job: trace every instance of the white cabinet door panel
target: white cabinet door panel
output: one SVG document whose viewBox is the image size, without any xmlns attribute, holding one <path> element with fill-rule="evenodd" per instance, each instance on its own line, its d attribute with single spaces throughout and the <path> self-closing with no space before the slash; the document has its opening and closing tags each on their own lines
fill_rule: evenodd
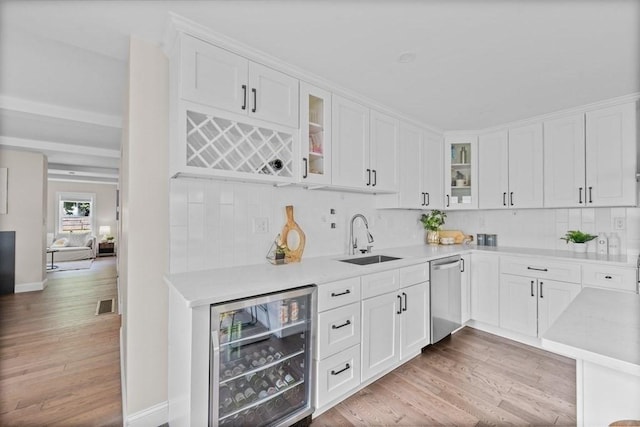
<svg viewBox="0 0 640 427">
<path fill-rule="evenodd" d="M 372 170 L 372 179 L 371 186 L 373 190 L 384 191 L 398 191 L 398 143 L 399 121 L 396 119 L 372 110 L 370 114 L 370 167 Z"/>
<path fill-rule="evenodd" d="M 471 256 L 471 315 L 472 319 L 485 323 L 498 326 L 499 320 L 499 256 L 495 255 L 483 254 L 476 253 Z"/>
<path fill-rule="evenodd" d="M 346 350 L 318 362 L 317 365 L 316 390 L 316 407 L 320 408 L 356 387 L 360 384 L 361 373 L 360 358 L 360 345 L 356 345 Z"/>
<path fill-rule="evenodd" d="M 444 148 L 444 142 L 441 135 L 426 131 L 423 131 L 423 143 L 421 152 L 422 164 L 422 176 L 423 184 L 422 191 L 425 192 L 425 207 L 428 209 L 443 209 L 444 205 L 444 188 L 443 184 L 444 178 L 444 160 L 443 156 Z"/>
<path fill-rule="evenodd" d="M 256 63 L 251 62 L 249 65 L 249 84 L 251 89 L 248 102 L 250 115 L 260 119 L 281 124 L 290 127 L 298 128 L 298 109 L 299 95 L 298 80 L 280 72 Z"/>
<path fill-rule="evenodd" d="M 181 95 L 183 99 L 208 105 L 237 113 L 246 114 L 248 104 L 244 94 L 248 97 L 248 60 L 242 57 L 189 36 L 184 36 L 181 42 Z"/>
<path fill-rule="evenodd" d="M 538 335 L 542 336 L 546 331 L 554 322 L 580 292 L 582 288 L 580 284 L 560 282 L 549 280 L 538 280 Z"/>
<path fill-rule="evenodd" d="M 479 209 L 489 209 L 506 208 L 508 205 L 509 182 L 508 177 L 509 172 L 508 141 L 506 130 L 479 136 L 478 149 L 479 165 L 478 163 L 479 184 L 478 188 L 479 196 Z"/>
<path fill-rule="evenodd" d="M 318 335 L 317 358 L 322 359 L 328 356 L 339 352 L 351 346 L 359 343 L 361 330 L 360 325 L 360 303 L 355 303 L 350 305 L 323 312 L 318 315 Z"/>
<path fill-rule="evenodd" d="M 332 99 L 332 185 L 360 188 L 368 188 L 367 183 L 371 184 L 369 169 L 369 109 L 359 104 L 334 95 Z"/>
<path fill-rule="evenodd" d="M 584 113 L 572 116 L 544 122 L 544 206 L 548 208 L 563 207 L 574 207 L 585 206 L 586 195 L 585 188 L 585 123 Z"/>
<path fill-rule="evenodd" d="M 537 336 L 537 279 L 503 274 L 500 277 L 500 312 L 499 327 L 530 336 Z"/>
<path fill-rule="evenodd" d="M 424 206 L 426 198 L 422 194 L 423 190 L 421 180 L 415 178 L 421 176 L 424 167 L 420 156 L 415 153 L 421 153 L 423 143 L 421 129 L 404 122 L 400 124 L 399 137 L 399 207 L 401 208 L 418 209 Z"/>
<path fill-rule="evenodd" d="M 636 181 L 635 181 L 637 154 L 636 103 L 632 103 L 586 113 L 586 164 L 587 206 L 630 206 L 636 204 Z"/>
<path fill-rule="evenodd" d="M 398 312 L 400 300 L 397 292 L 387 293 L 362 301 L 362 312 L 363 316 L 362 323 L 362 380 L 364 381 L 394 366 L 399 361 L 399 340 L 400 336 L 398 331 L 400 316 Z"/>
<path fill-rule="evenodd" d="M 542 124 L 536 124 L 509 130 L 508 157 L 509 170 L 508 175 L 509 188 L 508 203 L 511 208 L 541 208 L 543 204 L 543 145 Z"/>
<path fill-rule="evenodd" d="M 400 289 L 402 300 L 401 329 L 400 356 L 401 360 L 411 357 L 421 350 L 422 348 L 430 343 L 430 324 L 429 301 L 429 286 L 427 282 L 417 284 Z"/>
<path fill-rule="evenodd" d="M 462 255 L 461 259 L 463 267 L 461 277 L 461 312 L 462 324 L 463 324 L 471 319 L 471 255 Z"/>
</svg>

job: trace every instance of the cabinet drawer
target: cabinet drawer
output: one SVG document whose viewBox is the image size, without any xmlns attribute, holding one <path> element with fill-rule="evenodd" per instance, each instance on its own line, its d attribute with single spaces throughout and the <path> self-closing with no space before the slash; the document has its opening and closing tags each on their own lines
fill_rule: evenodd
<svg viewBox="0 0 640 427">
<path fill-rule="evenodd" d="M 581 268 L 579 264 L 558 262 L 539 258 L 511 257 L 507 256 L 500 256 L 500 273 L 504 273 L 530 277 L 560 281 L 575 283 L 581 283 Z"/>
<path fill-rule="evenodd" d="M 317 358 L 322 359 L 345 349 L 360 342 L 360 303 L 355 303 L 350 305 L 319 313 L 318 318 L 318 335 Z"/>
<path fill-rule="evenodd" d="M 399 289 L 399 274 L 397 269 L 368 275 L 361 277 L 362 297 L 364 299 L 390 292 L 394 291 Z"/>
<path fill-rule="evenodd" d="M 317 363 L 316 388 L 316 408 L 320 408 L 353 389 L 360 384 L 360 345 L 356 345 L 348 349 Z"/>
<path fill-rule="evenodd" d="M 624 291 L 636 292 L 636 283 L 637 277 L 635 268 L 629 268 L 592 264 L 583 264 L 583 285 L 597 287 L 606 288 Z"/>
<path fill-rule="evenodd" d="M 361 292 L 360 277 L 353 278 L 320 285 L 318 288 L 318 311 L 320 312 L 360 301 Z"/>
<path fill-rule="evenodd" d="M 408 286 L 424 282 L 429 281 L 429 263 L 424 263 L 416 265 L 402 268 L 399 271 L 400 283 L 400 287 Z"/>
</svg>

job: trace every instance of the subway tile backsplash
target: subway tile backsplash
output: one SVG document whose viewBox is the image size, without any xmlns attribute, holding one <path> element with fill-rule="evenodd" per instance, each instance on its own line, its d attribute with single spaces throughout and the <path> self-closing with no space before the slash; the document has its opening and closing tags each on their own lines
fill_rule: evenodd
<svg viewBox="0 0 640 427">
<path fill-rule="evenodd" d="M 415 210 L 375 210 L 375 195 L 317 190 L 307 190 L 296 187 L 274 187 L 269 185 L 180 178 L 171 180 L 170 197 L 170 268 L 172 273 L 223 267 L 263 263 L 271 244 L 286 222 L 285 205 L 294 205 L 295 220 L 306 234 L 306 245 L 303 258 L 316 256 L 343 255 L 348 251 L 349 220 L 356 213 L 362 213 L 367 217 L 374 240 L 374 250 L 409 245 L 424 244 L 425 233 L 418 219 L 422 212 Z M 640 253 L 640 208 L 584 208 L 580 209 L 547 209 L 479 211 L 450 211 L 444 228 L 461 230 L 468 234 L 497 233 L 499 245 L 569 250 L 572 248 L 559 238 L 569 229 L 579 229 L 595 234 L 601 232 L 618 234 L 622 253 L 633 255 Z M 264 233 L 254 229 L 255 219 L 268 221 L 268 230 Z M 354 232 L 365 246 L 362 222 L 357 220 Z M 614 230 L 614 218 L 623 218 L 625 230 Z M 589 251 L 595 252 L 595 241 L 589 245 Z M 337 227 L 333 230 L 330 225 L 333 220 Z M 332 207 L 336 212 L 335 216 L 330 214 Z"/>
</svg>

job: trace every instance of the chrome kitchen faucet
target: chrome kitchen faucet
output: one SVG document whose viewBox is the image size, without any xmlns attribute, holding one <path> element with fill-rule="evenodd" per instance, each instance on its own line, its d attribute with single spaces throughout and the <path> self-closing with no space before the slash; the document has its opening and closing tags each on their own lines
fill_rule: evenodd
<svg viewBox="0 0 640 427">
<path fill-rule="evenodd" d="M 350 249 L 349 253 L 353 255 L 356 253 L 357 246 L 357 238 L 354 238 L 353 229 L 354 222 L 358 218 L 362 219 L 366 229 L 368 243 L 373 243 L 374 239 L 369 231 L 368 224 L 367 220 L 365 216 L 361 214 L 356 214 L 351 218 L 350 225 L 350 230 L 349 241 Z M 371 251 L 372 245 L 367 245 L 366 253 L 370 253 Z"/>
</svg>

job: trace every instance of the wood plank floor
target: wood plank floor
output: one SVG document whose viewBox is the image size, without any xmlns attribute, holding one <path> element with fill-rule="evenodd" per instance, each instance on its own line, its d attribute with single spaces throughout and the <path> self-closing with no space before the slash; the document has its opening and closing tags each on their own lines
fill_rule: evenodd
<svg viewBox="0 0 640 427">
<path fill-rule="evenodd" d="M 312 427 L 359 426 L 420 426 L 443 425 L 469 426 L 504 425 L 576 425 L 575 387 L 575 364 L 573 360 L 467 327 L 450 337 L 428 348 L 420 355 L 321 415 L 313 421 Z"/>
<path fill-rule="evenodd" d="M 95 315 L 98 299 L 117 298 L 115 258 L 96 258 L 90 270 L 55 272 L 48 274 L 48 286 L 44 291 L 0 296 L 0 426 L 122 426 L 119 339 L 120 317 L 117 313 Z"/>
</svg>

